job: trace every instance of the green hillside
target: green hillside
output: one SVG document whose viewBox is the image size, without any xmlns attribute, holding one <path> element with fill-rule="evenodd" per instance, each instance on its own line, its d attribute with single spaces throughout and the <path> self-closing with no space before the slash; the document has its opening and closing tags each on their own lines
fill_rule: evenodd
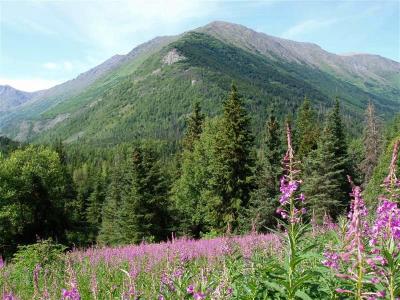
<svg viewBox="0 0 400 300">
<path fill-rule="evenodd" d="M 63 101 L 55 102 L 52 98 L 27 107 L 25 113 L 9 114 L 13 120 L 1 130 L 10 136 L 21 140 L 21 137 L 42 142 L 47 142 L 59 137 L 69 144 L 78 141 L 101 145 L 111 145 L 136 139 L 157 139 L 169 141 L 176 141 L 182 136 L 185 116 L 189 112 L 193 102 L 199 101 L 207 114 L 211 116 L 221 111 L 223 99 L 232 82 L 236 83 L 252 116 L 253 128 L 257 134 L 263 126 L 266 112 L 269 106 L 274 105 L 281 117 L 294 112 L 306 95 L 322 115 L 331 104 L 335 96 L 341 99 L 345 113 L 345 120 L 355 135 L 358 133 L 363 111 L 368 101 L 374 102 L 380 114 L 385 117 L 389 117 L 399 110 L 400 103 L 380 95 L 368 92 L 353 84 L 305 64 L 286 61 L 277 57 L 269 57 L 255 51 L 249 51 L 244 48 L 204 33 L 192 31 L 178 38 L 165 46 L 148 51 L 138 57 L 99 79 L 82 92 Z"/>
</svg>

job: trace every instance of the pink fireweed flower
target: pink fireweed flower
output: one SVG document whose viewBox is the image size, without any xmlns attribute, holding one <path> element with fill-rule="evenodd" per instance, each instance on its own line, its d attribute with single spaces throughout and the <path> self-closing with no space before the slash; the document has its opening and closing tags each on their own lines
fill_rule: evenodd
<svg viewBox="0 0 400 300">
<path fill-rule="evenodd" d="M 90 286 L 91 291 L 94 296 L 97 297 L 98 289 L 98 287 L 96 275 L 94 272 L 91 277 L 91 281 Z"/>
<path fill-rule="evenodd" d="M 74 287 L 70 290 L 63 289 L 62 292 L 62 299 L 65 300 L 80 300 L 81 298 L 78 290 L 76 290 L 78 289 Z"/>
<path fill-rule="evenodd" d="M 37 264 L 34 269 L 33 273 L 34 287 L 35 294 L 39 292 L 39 274 L 41 270 L 42 269 L 40 264 Z"/>
<path fill-rule="evenodd" d="M 337 229 L 338 226 L 333 221 L 331 217 L 331 216 L 326 213 L 325 213 L 323 217 L 323 226 L 329 230 L 332 230 Z"/>
<path fill-rule="evenodd" d="M 372 227 L 371 232 L 371 237 L 369 242 L 370 246 L 376 248 L 378 241 L 391 239 L 392 237 L 395 241 L 399 241 L 398 245 L 400 246 L 400 209 L 398 206 L 398 204 L 387 200 L 382 200 L 377 209 L 377 214 L 376 219 Z"/>
<path fill-rule="evenodd" d="M 331 252 L 324 252 L 324 254 L 323 254 L 326 259 L 322 261 L 322 264 L 327 267 L 334 269 L 339 269 L 339 265 L 340 257 L 337 253 Z"/>
<path fill-rule="evenodd" d="M 396 177 L 397 165 L 398 158 L 400 146 L 400 140 L 399 140 L 395 143 L 394 147 L 391 162 L 389 167 L 389 171 L 388 175 L 384 180 L 383 186 L 386 188 L 388 194 L 390 199 L 392 202 L 397 201 L 400 197 L 400 180 Z"/>
<path fill-rule="evenodd" d="M 4 261 L 1 255 L 0 258 L 0 269 L 2 269 L 5 265 Z"/>
<path fill-rule="evenodd" d="M 352 186 L 352 199 L 348 216 L 347 231 L 344 238 L 344 247 L 340 252 L 336 253 L 333 251 L 326 251 L 324 254 L 325 258 L 322 262 L 322 264 L 339 272 L 336 276 L 341 279 L 353 283 L 355 288 L 354 291 L 343 289 L 337 289 L 337 293 L 350 293 L 355 294 L 356 299 L 360 299 L 365 298 L 366 294 L 363 290 L 364 274 L 368 273 L 366 261 L 368 260 L 368 254 L 365 248 L 365 244 L 368 239 L 368 224 L 366 220 L 368 212 L 361 194 L 361 188 L 353 184 L 349 176 L 348 179 Z"/>
<path fill-rule="evenodd" d="M 187 288 L 187 293 L 189 294 L 193 294 L 194 292 L 194 286 L 193 285 L 189 285 Z"/>
<path fill-rule="evenodd" d="M 368 232 L 368 224 L 366 220 L 366 216 L 368 215 L 368 211 L 365 205 L 365 203 L 361 195 L 361 188 L 353 185 L 351 195 L 353 198 L 350 211 L 348 215 L 349 221 L 346 236 L 346 241 L 348 244 L 346 250 L 350 253 L 357 252 L 357 259 L 361 259 L 360 254 L 361 256 L 364 249 L 363 241 L 362 241 L 364 233 Z M 351 184 L 352 182 L 349 176 L 348 177 Z"/>
<path fill-rule="evenodd" d="M 15 298 L 14 295 L 11 293 L 5 293 L 4 295 L 3 293 L 2 299 L 5 300 L 17 300 L 16 296 Z"/>
<path fill-rule="evenodd" d="M 295 178 L 299 170 L 294 169 L 298 163 L 294 159 L 294 153 L 292 145 L 291 136 L 291 132 L 290 127 L 287 123 L 287 151 L 283 159 L 283 163 L 285 174 L 280 181 L 280 189 L 281 195 L 279 199 L 280 207 L 275 211 L 284 219 L 288 219 L 288 223 L 299 223 L 301 220 L 301 216 L 306 213 L 305 208 L 298 209 L 293 205 L 295 200 L 298 204 L 302 205 L 305 199 L 303 192 L 297 198 L 295 195 L 299 188 L 302 181 L 295 179 Z"/>
<path fill-rule="evenodd" d="M 197 300 L 201 300 L 206 298 L 206 295 L 200 292 L 196 292 L 193 296 L 194 299 Z"/>
</svg>

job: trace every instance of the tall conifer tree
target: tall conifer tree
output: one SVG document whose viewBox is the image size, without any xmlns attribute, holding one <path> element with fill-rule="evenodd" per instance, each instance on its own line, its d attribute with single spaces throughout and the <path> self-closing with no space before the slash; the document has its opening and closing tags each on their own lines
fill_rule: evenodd
<svg viewBox="0 0 400 300">
<path fill-rule="evenodd" d="M 167 233 L 168 218 L 167 201 L 167 188 L 166 183 L 163 177 L 155 154 L 153 150 L 137 147 L 133 151 L 130 169 L 130 175 L 131 183 L 130 190 L 123 196 L 121 206 L 121 212 L 119 216 L 122 234 L 122 239 L 124 243 L 138 243 L 145 239 L 158 241 L 166 237 Z"/>
<path fill-rule="evenodd" d="M 193 151 L 194 145 L 194 143 L 199 139 L 201 132 L 202 134 L 202 129 L 205 117 L 203 113 L 201 112 L 201 108 L 199 102 L 195 102 L 193 109 L 193 111 L 187 119 L 187 127 L 183 141 L 184 149 L 186 150 Z"/>
<path fill-rule="evenodd" d="M 282 138 L 282 131 L 280 127 L 279 122 L 276 117 L 273 109 L 269 114 L 269 118 L 265 127 L 265 143 L 263 147 L 262 159 L 261 164 L 257 171 L 257 189 L 252 193 L 251 202 L 251 206 L 249 210 L 249 215 L 247 218 L 247 222 L 250 218 L 253 225 L 255 225 L 257 230 L 263 230 L 273 225 L 275 222 L 274 216 L 277 205 L 277 197 L 279 193 L 279 179 L 282 174 L 281 159 L 283 155 Z"/>
<path fill-rule="evenodd" d="M 123 193 L 123 188 L 125 188 L 127 182 L 124 179 L 122 164 L 120 161 L 114 168 L 111 177 L 111 181 L 107 191 L 104 204 L 102 208 L 102 219 L 100 231 L 97 239 L 99 243 L 103 244 L 114 245 L 120 243 L 122 240 L 120 221 L 120 216 Z"/>
<path fill-rule="evenodd" d="M 317 150 L 314 150 L 305 163 L 305 182 L 303 186 L 310 208 L 320 222 L 325 213 L 335 217 L 346 207 L 348 199 L 349 187 L 347 182 L 346 175 L 351 175 L 347 154 L 347 149 L 343 127 L 341 119 L 339 101 L 336 100 L 335 105 L 327 117 L 323 133 L 319 141 Z"/>
<path fill-rule="evenodd" d="M 228 224 L 234 229 L 238 226 L 238 218 L 243 208 L 248 207 L 250 194 L 254 188 L 254 160 L 253 145 L 254 139 L 251 132 L 250 119 L 242 102 L 238 94 L 237 87 L 233 84 L 230 93 L 227 99 L 224 103 L 224 112 L 216 138 L 213 162 L 212 161 L 213 174 L 208 183 L 210 190 L 210 198 L 209 209 L 211 220 L 217 230 L 224 230 Z"/>
<path fill-rule="evenodd" d="M 194 104 L 193 111 L 187 120 L 187 125 L 185 135 L 183 139 L 183 146 L 181 172 L 180 176 L 174 183 L 172 189 L 172 198 L 177 214 L 176 221 L 179 232 L 185 235 L 191 235 L 195 237 L 199 237 L 201 232 L 205 231 L 204 215 L 199 214 L 200 209 L 200 198 L 201 176 L 196 175 L 198 170 L 204 162 L 197 161 L 199 149 L 196 152 L 196 145 L 201 137 L 203 132 L 204 123 L 205 117 L 198 102 Z"/>
<path fill-rule="evenodd" d="M 319 127 L 317 123 L 317 113 L 312 107 L 311 102 L 305 97 L 304 101 L 300 107 L 299 110 L 295 125 L 296 130 L 295 133 L 295 146 L 297 149 L 296 154 L 297 158 L 301 161 L 313 150 L 317 149 L 317 145 L 319 133 Z"/>
<path fill-rule="evenodd" d="M 86 220 L 88 227 L 87 229 L 88 233 L 88 238 L 89 242 L 95 241 L 97 236 L 100 229 L 102 218 L 102 209 L 105 198 L 105 193 L 104 188 L 106 185 L 105 178 L 100 174 L 98 173 L 94 175 L 94 185 L 93 190 L 88 199 L 88 206 L 86 210 Z"/>
</svg>

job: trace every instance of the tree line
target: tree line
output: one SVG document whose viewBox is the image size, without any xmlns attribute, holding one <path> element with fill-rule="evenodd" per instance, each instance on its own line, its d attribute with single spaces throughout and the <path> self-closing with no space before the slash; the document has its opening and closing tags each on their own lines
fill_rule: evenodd
<svg viewBox="0 0 400 300">
<path fill-rule="evenodd" d="M 17 245 L 30 243 L 50 237 L 64 244 L 84 246 L 96 243 L 114 245 L 165 240 L 173 234 L 191 236 L 197 238 L 226 232 L 241 233 L 252 230 L 267 231 L 275 226 L 280 182 L 283 172 L 281 161 L 285 151 L 285 127 L 289 125 L 293 132 L 295 156 L 300 161 L 302 192 L 307 199 L 308 216 L 321 224 L 326 215 L 335 218 L 348 209 L 350 188 L 346 175 L 365 185 L 374 181 L 376 167 L 385 155 L 385 147 L 396 134 L 400 118 L 395 119 L 385 133 L 371 103 L 366 110 L 364 132 L 357 139 L 351 139 L 343 123 L 339 99 L 330 110 L 322 121 L 307 97 L 294 116 L 289 115 L 284 119 L 278 117 L 272 104 L 268 110 L 261 144 L 257 147 L 251 127 L 251 118 L 236 87 L 232 85 L 231 90 L 224 101 L 222 113 L 215 117 L 206 117 L 199 103 L 194 104 L 192 113 L 187 117 L 185 135 L 182 140 L 180 150 L 173 154 L 165 155 L 163 145 L 154 141 L 135 141 L 110 149 L 67 148 L 59 141 L 50 146 L 36 145 L 18 145 L 2 137 L 3 150 L 0 159 L 0 253 L 6 254 L 15 251 Z M 371 195 L 380 187 L 368 187 Z"/>
</svg>

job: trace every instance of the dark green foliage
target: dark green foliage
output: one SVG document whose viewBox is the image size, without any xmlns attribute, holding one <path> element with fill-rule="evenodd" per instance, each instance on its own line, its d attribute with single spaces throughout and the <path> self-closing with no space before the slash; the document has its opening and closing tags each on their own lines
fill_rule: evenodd
<svg viewBox="0 0 400 300">
<path fill-rule="evenodd" d="M 228 98 L 224 103 L 224 113 L 217 134 L 214 153 L 215 155 L 213 163 L 214 167 L 212 178 L 209 182 L 210 186 L 210 202 L 207 204 L 209 208 L 211 222 L 216 229 L 223 230 L 229 223 L 234 230 L 237 226 L 239 214 L 242 208 L 248 207 L 251 192 L 254 187 L 254 179 L 253 175 L 255 162 L 252 148 L 254 139 L 250 127 L 250 120 L 239 96 L 236 88 L 233 84 Z"/>
<path fill-rule="evenodd" d="M 378 163 L 374 170 L 371 178 L 366 187 L 365 191 L 364 196 L 369 207 L 374 208 L 379 204 L 376 201 L 379 195 L 385 194 L 385 190 L 382 184 L 384 180 L 388 175 L 389 171 L 389 166 L 391 161 L 394 145 L 396 141 L 400 140 L 400 115 L 399 115 L 390 123 L 389 123 L 386 129 L 384 144 L 384 150 L 380 156 Z M 400 172 L 400 160 L 398 160 L 398 165 L 397 172 Z M 400 178 L 400 173 L 396 175 Z"/>
<path fill-rule="evenodd" d="M 105 200 L 105 193 L 106 181 L 103 174 L 97 174 L 94 178 L 94 185 L 93 190 L 90 195 L 88 199 L 88 205 L 86 211 L 86 219 L 88 235 L 88 242 L 92 242 L 96 241 L 96 238 L 101 224 L 102 218 L 102 210 L 103 204 Z"/>
<path fill-rule="evenodd" d="M 65 194 L 65 179 L 60 160 L 56 152 L 44 147 L 38 147 L 30 146 L 23 150 L 17 150 L 5 159 L 0 159 L 0 245 L 2 253 L 13 249 L 16 244 L 32 243 L 38 238 L 47 238 L 52 237 L 58 240 L 64 240 L 64 232 L 68 223 L 64 214 Z"/>
<path fill-rule="evenodd" d="M 205 117 L 203 113 L 201 113 L 201 108 L 199 102 L 195 102 L 194 106 L 193 111 L 187 120 L 187 126 L 185 134 L 183 139 L 183 143 L 184 149 L 189 151 L 193 151 L 194 145 L 194 144 L 199 138 L 202 132 L 202 128 L 204 121 Z"/>
<path fill-rule="evenodd" d="M 167 188 L 165 180 L 162 175 L 155 153 L 151 149 L 135 148 L 133 151 L 130 167 L 130 176 L 131 183 L 129 192 L 123 195 L 119 216 L 123 243 L 138 243 L 144 240 L 151 240 L 160 241 L 167 237 L 167 227 L 169 223 L 167 195 Z"/>
<path fill-rule="evenodd" d="M 98 242 L 104 244 L 114 245 L 121 242 L 122 238 L 120 219 L 122 202 L 122 198 L 127 195 L 130 183 L 128 176 L 128 168 L 121 161 L 117 161 L 114 167 L 111 177 L 111 181 L 107 191 L 103 207 L 102 208 L 102 222 L 98 237 Z"/>
<path fill-rule="evenodd" d="M 0 153 L 3 155 L 7 155 L 13 151 L 21 147 L 21 144 L 18 142 L 14 141 L 11 139 L 5 136 L 0 136 Z"/>
<path fill-rule="evenodd" d="M 305 98 L 302 104 L 299 109 L 295 124 L 295 149 L 297 158 L 301 161 L 313 150 L 317 149 L 317 145 L 319 134 L 320 129 L 317 122 L 317 115 L 316 111 L 312 108 L 312 104 L 308 98 Z"/>
<path fill-rule="evenodd" d="M 183 227 L 182 231 L 197 236 L 202 232 L 213 229 L 220 232 L 226 230 L 228 225 L 234 230 L 238 229 L 239 216 L 249 204 L 250 195 L 254 187 L 254 168 L 253 139 L 250 126 L 250 120 L 239 96 L 236 87 L 232 85 L 232 89 L 224 105 L 224 113 L 222 117 L 207 122 L 199 139 L 194 145 L 194 150 L 183 152 L 182 174 L 173 187 L 173 198 L 181 217 Z"/>
<path fill-rule="evenodd" d="M 346 208 L 349 188 L 345 175 L 352 175 L 355 181 L 363 181 L 358 167 L 364 153 L 359 138 L 350 140 L 361 128 L 360 116 L 368 95 L 352 85 L 302 65 L 285 63 L 227 43 L 206 34 L 191 32 L 166 47 L 147 56 L 137 65 L 109 85 L 93 92 L 97 99 L 76 96 L 70 102 L 50 108 L 46 113 L 46 117 L 55 117 L 67 108 L 72 117 L 57 125 L 53 130 L 41 133 L 36 142 L 46 142 L 54 148 L 28 147 L 24 150 L 15 150 L 22 145 L 0 137 L 0 211 L 0 245 L 14 251 L 16 244 L 35 242 L 37 233 L 41 238 L 53 237 L 71 245 L 86 246 L 96 242 L 115 245 L 165 239 L 172 233 L 197 237 L 219 234 L 230 228 L 236 233 L 247 231 L 251 225 L 262 231 L 275 225 L 274 215 L 278 199 L 284 136 L 280 127 L 283 119 L 294 126 L 295 155 L 301 162 L 303 186 L 309 207 L 320 221 L 325 212 L 335 217 Z M 387 150 L 374 172 L 367 190 L 367 195 L 379 193 L 389 154 Z M 344 97 L 340 108 L 338 100 L 326 118 L 323 131 L 318 124 L 331 102 L 328 97 L 335 92 Z M 398 119 L 386 133 L 383 143 L 389 149 L 400 130 Z M 163 58 L 171 51 L 178 53 L 182 59 L 172 64 L 163 63 Z M 377 104 L 377 111 L 393 113 L 391 107 Z M 242 98 L 233 85 L 225 102 L 231 80 L 237 82 Z M 254 160 L 256 150 L 259 154 L 259 161 Z M 193 112 L 186 118 L 194 102 Z M 371 170 L 374 165 L 366 161 Z M 366 143 L 373 150 L 378 148 Z"/>
<path fill-rule="evenodd" d="M 261 163 L 260 163 L 256 174 L 257 182 L 257 189 L 252 193 L 250 210 L 248 211 L 247 224 L 251 220 L 253 225 L 258 230 L 264 231 L 268 227 L 270 227 L 275 224 L 275 211 L 278 205 L 279 183 L 280 178 L 282 175 L 282 170 L 281 161 L 284 154 L 284 149 L 282 143 L 282 131 L 274 112 L 272 109 L 265 127 L 265 142 L 262 148 Z"/>
<path fill-rule="evenodd" d="M 106 196 L 102 212 L 102 221 L 98 241 L 105 244 L 132 243 L 138 243 L 144 240 L 153 240 L 160 241 L 167 237 L 170 224 L 168 198 L 168 188 L 167 183 L 162 173 L 156 153 L 150 148 L 143 146 L 135 146 L 133 150 L 129 150 L 130 154 L 126 159 L 120 157 L 120 161 L 116 162 Z"/>
<path fill-rule="evenodd" d="M 348 193 L 349 186 L 347 182 L 346 175 L 348 175 L 349 165 L 345 140 L 344 131 L 342 124 L 339 107 L 339 103 L 337 100 L 335 105 L 327 117 L 324 130 L 318 144 L 318 148 L 309 155 L 304 165 L 305 172 L 303 177 L 305 182 L 303 188 L 307 198 L 307 202 L 316 219 L 320 222 L 325 213 L 335 218 L 347 205 Z"/>
<path fill-rule="evenodd" d="M 212 228 L 206 209 L 207 198 L 205 198 L 208 190 L 208 182 L 212 177 L 213 167 L 212 163 L 214 159 L 214 145 L 217 133 L 219 129 L 218 125 L 219 119 L 208 120 L 203 127 L 203 131 L 198 141 L 195 142 L 193 151 L 184 151 L 182 154 L 182 162 L 180 175 L 174 183 L 172 190 L 172 198 L 179 217 L 179 233 L 198 237 Z"/>
</svg>

